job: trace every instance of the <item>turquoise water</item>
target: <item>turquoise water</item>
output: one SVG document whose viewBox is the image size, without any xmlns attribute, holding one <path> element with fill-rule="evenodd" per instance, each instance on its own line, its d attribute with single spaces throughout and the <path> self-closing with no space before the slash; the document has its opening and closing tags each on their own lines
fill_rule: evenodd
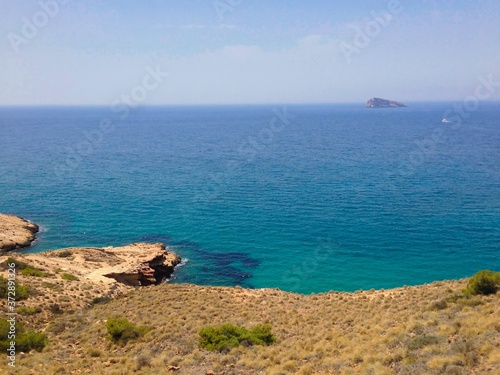
<svg viewBox="0 0 500 375">
<path fill-rule="evenodd" d="M 40 224 L 43 229 L 35 246 L 23 251 L 34 252 L 71 246 L 116 246 L 138 241 L 164 242 L 189 261 L 177 271 L 175 282 L 253 287 L 276 287 L 303 293 L 393 287 L 468 276 L 483 268 L 500 270 L 500 104 L 484 103 L 460 123 L 441 124 L 443 115 L 454 103 L 417 103 L 408 108 L 386 109 L 366 109 L 361 105 L 288 106 L 284 116 L 282 106 L 154 107 L 133 109 L 127 117 L 106 107 L 0 108 L 0 212 L 16 214 Z"/>
</svg>

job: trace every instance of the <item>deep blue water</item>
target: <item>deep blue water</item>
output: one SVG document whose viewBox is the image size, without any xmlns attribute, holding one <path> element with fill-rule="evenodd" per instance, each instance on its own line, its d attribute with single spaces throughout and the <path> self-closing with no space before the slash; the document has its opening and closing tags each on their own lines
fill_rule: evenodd
<svg viewBox="0 0 500 375">
<path fill-rule="evenodd" d="M 18 214 L 44 227 L 35 246 L 23 251 L 34 252 L 71 246 L 116 246 L 138 241 L 162 241 L 189 261 L 177 271 L 176 282 L 254 287 L 273 287 L 305 293 L 335 290 L 386 288 L 468 276 L 483 268 L 500 270 L 500 104 L 483 103 L 459 123 L 441 124 L 443 114 L 454 107 L 452 103 L 417 103 L 408 108 L 386 109 L 366 109 L 361 105 L 288 106 L 283 120 L 282 106 L 153 107 L 133 109 L 124 119 L 107 107 L 0 108 L 0 212 Z M 111 122 L 112 129 L 98 130 L 102 120 Z"/>
</svg>

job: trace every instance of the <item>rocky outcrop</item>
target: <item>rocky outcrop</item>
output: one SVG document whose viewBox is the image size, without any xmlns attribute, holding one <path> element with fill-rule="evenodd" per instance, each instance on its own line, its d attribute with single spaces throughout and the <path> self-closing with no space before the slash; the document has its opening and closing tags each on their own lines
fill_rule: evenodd
<svg viewBox="0 0 500 375">
<path fill-rule="evenodd" d="M 36 264 L 46 264 L 51 269 L 59 269 L 77 275 L 80 279 L 107 285 L 118 283 L 130 287 L 154 285 L 160 284 L 171 277 L 177 265 L 181 262 L 181 258 L 176 254 L 168 250 L 163 243 L 135 243 L 130 245 L 118 247 L 90 248 L 69 248 L 45 252 L 37 254 L 26 254 L 25 258 L 32 261 Z"/>
<path fill-rule="evenodd" d="M 181 259 L 178 255 L 167 250 L 163 243 L 135 243 L 130 245 L 118 247 L 90 248 L 69 248 L 45 252 L 37 254 L 26 254 L 22 257 L 38 266 L 44 266 L 46 270 L 52 273 L 58 270 L 70 273 L 90 282 L 108 285 L 118 283 L 128 287 L 155 285 L 159 284 L 170 278 Z M 21 218 L 11 215 L 0 214 L 0 253 L 28 246 L 35 240 L 39 227 L 35 224 Z M 122 288 L 118 285 L 114 285 L 113 289 Z"/>
<path fill-rule="evenodd" d="M 133 256 L 131 260 L 122 263 L 114 267 L 113 271 L 108 273 L 103 273 L 103 276 L 114 279 L 121 283 L 132 286 L 140 286 L 157 285 L 170 278 L 174 271 L 176 266 L 181 262 L 181 258 L 177 255 L 166 250 L 165 245 L 160 244 L 133 244 L 128 246 L 128 250 Z M 113 251 L 117 250 L 121 253 L 123 248 L 107 248 L 106 251 Z M 137 251 L 144 251 L 144 255 L 138 255 Z"/>
<path fill-rule="evenodd" d="M 36 234 L 39 230 L 38 224 L 37 225 L 17 216 L 0 214 L 0 253 L 30 246 L 36 238 Z"/>
<path fill-rule="evenodd" d="M 46 277 L 34 277 L 22 274 L 21 269 L 16 270 L 16 281 L 34 291 L 26 302 L 21 300 L 21 305 L 25 304 L 34 309 L 44 305 L 43 311 L 22 319 L 27 319 L 33 324 L 43 327 L 56 316 L 63 313 L 82 310 L 94 304 L 108 301 L 124 294 L 136 288 L 151 285 L 158 284 L 172 276 L 176 265 L 180 263 L 180 257 L 170 251 L 161 243 L 137 243 L 126 246 L 99 248 L 69 248 L 38 253 L 29 253 L 17 252 L 10 254 L 0 254 L 0 276 L 9 277 L 6 262 L 9 256 L 44 273 Z"/>
<path fill-rule="evenodd" d="M 368 108 L 379 108 L 398 107 L 407 107 L 407 106 L 403 104 L 398 102 L 380 98 L 375 97 L 370 99 L 369 99 L 366 104 L 367 109 Z"/>
</svg>

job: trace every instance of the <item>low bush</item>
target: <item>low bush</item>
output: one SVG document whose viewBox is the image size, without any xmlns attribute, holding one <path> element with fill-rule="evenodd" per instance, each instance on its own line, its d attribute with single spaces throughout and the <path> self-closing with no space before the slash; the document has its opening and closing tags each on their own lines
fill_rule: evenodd
<svg viewBox="0 0 500 375">
<path fill-rule="evenodd" d="M 5 319 L 0 319 L 0 350 L 3 352 L 9 349 L 11 340 L 16 342 L 16 351 L 21 352 L 28 352 L 32 350 L 41 351 L 48 343 L 47 335 L 31 330 L 26 330 L 23 324 L 16 322 L 11 330 L 11 323 Z M 10 335 L 15 331 L 15 339 Z"/>
<path fill-rule="evenodd" d="M 124 318 L 117 317 L 108 319 L 106 326 L 108 333 L 108 338 L 116 342 L 120 341 L 125 343 L 132 339 L 136 339 L 144 335 L 148 330 L 148 328 L 144 326 L 138 326 Z"/>
<path fill-rule="evenodd" d="M 500 288 L 500 272 L 494 272 L 487 270 L 482 270 L 472 276 L 463 292 L 466 295 L 486 295 L 495 294 Z"/>
<path fill-rule="evenodd" d="M 24 269 L 29 267 L 30 266 L 26 263 L 11 257 L 8 257 L 6 261 L 2 262 L 1 267 L 3 269 L 7 269 L 9 264 L 10 264 L 14 263 L 15 265 L 16 272 Z"/>
<path fill-rule="evenodd" d="M 26 352 L 33 350 L 40 351 L 48 344 L 48 340 L 46 335 L 32 330 L 29 330 L 21 334 L 17 340 L 16 344 L 16 348 L 21 351 Z"/>
<path fill-rule="evenodd" d="M 41 312 L 43 310 L 39 307 L 33 307 L 21 306 L 17 308 L 17 313 L 21 315 L 33 315 Z"/>
<path fill-rule="evenodd" d="M 9 295 L 9 292 L 15 292 L 15 296 L 10 295 L 17 300 L 22 300 L 28 298 L 29 294 L 29 290 L 27 287 L 20 284 L 17 281 L 13 282 L 11 280 L 11 285 L 9 285 L 9 280 L 1 276 L 0 277 L 0 297 L 3 299 L 7 299 Z"/>
<path fill-rule="evenodd" d="M 47 273 L 43 272 L 40 270 L 35 268 L 27 267 L 28 268 L 24 268 L 21 272 L 21 274 L 25 276 L 42 277 L 47 277 L 48 275 Z"/>
<path fill-rule="evenodd" d="M 63 280 L 74 281 L 78 281 L 79 279 L 78 277 L 72 274 L 67 273 L 63 273 L 61 276 L 61 277 Z"/>
<path fill-rule="evenodd" d="M 202 328 L 199 332 L 200 337 L 199 342 L 199 346 L 208 350 L 212 351 L 216 350 L 221 352 L 240 345 L 270 345 L 276 341 L 276 337 L 272 334 L 270 325 L 260 325 L 250 330 L 229 324 L 219 326 Z"/>
</svg>

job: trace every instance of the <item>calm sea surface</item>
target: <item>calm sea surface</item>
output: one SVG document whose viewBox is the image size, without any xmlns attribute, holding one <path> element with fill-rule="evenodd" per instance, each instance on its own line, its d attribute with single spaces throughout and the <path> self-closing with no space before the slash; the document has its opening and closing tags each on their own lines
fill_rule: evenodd
<svg viewBox="0 0 500 375">
<path fill-rule="evenodd" d="M 483 268 L 500 270 L 500 104 L 486 103 L 451 123 L 442 123 L 443 114 L 453 109 L 453 103 L 417 103 L 408 108 L 386 109 L 366 109 L 361 105 L 267 106 L 148 107 L 115 114 L 109 107 L 0 108 L 0 212 L 17 214 L 43 226 L 36 245 L 24 251 L 35 252 L 72 246 L 116 246 L 140 241 L 165 242 L 188 261 L 177 271 L 175 282 L 253 287 L 274 287 L 303 293 L 395 287 L 468 276 Z"/>
</svg>

